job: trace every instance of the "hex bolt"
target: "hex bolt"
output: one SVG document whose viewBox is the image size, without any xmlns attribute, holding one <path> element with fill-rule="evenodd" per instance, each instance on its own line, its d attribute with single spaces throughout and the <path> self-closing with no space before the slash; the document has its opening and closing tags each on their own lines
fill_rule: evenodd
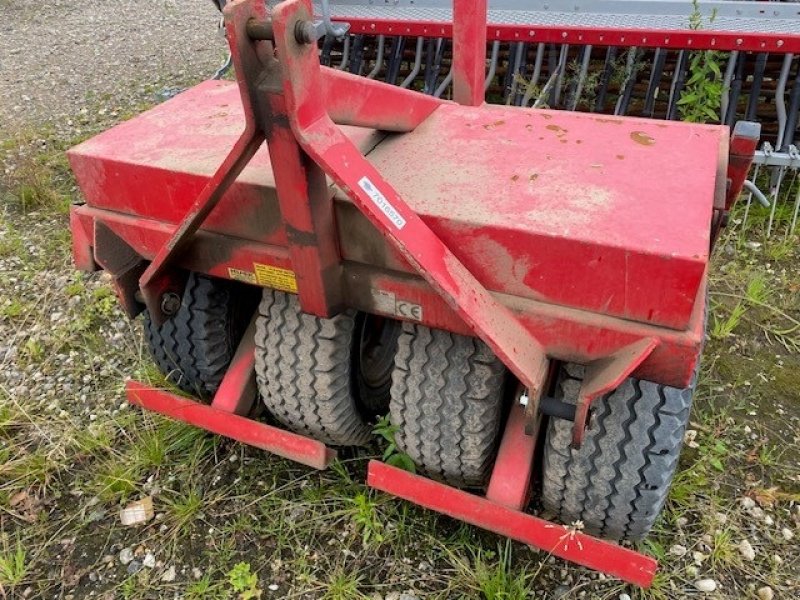
<svg viewBox="0 0 800 600">
<path fill-rule="evenodd" d="M 177 312 L 181 305 L 181 300 L 177 293 L 171 292 L 163 294 L 161 301 L 161 310 L 164 315 L 173 315 Z"/>
<path fill-rule="evenodd" d="M 296 41 L 300 44 L 309 44 L 316 43 L 317 39 L 317 32 L 315 24 L 311 21 L 301 21 L 296 21 L 294 32 Z"/>
</svg>

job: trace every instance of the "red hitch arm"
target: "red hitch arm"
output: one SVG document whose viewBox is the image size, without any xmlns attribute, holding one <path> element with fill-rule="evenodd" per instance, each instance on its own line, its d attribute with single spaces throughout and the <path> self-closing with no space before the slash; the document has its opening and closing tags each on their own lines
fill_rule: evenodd
<svg viewBox="0 0 800 600">
<path fill-rule="evenodd" d="M 505 306 L 496 300 L 400 196 L 331 120 L 321 96 L 322 72 L 316 45 L 296 41 L 294 32 L 314 18 L 309 0 L 286 0 L 273 9 L 272 20 L 277 54 L 282 65 L 283 84 L 289 121 L 300 146 L 337 184 L 454 310 L 478 337 L 482 338 L 528 389 L 531 397 L 539 398 L 547 372 L 547 358 L 541 345 Z M 371 80 L 354 81 L 351 93 L 354 98 L 374 88 L 397 89 Z M 413 97 L 425 97 L 410 91 Z"/>
</svg>

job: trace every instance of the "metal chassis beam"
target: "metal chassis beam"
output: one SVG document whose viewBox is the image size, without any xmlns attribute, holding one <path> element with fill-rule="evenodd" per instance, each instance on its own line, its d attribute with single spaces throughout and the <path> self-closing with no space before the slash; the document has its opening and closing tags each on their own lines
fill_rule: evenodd
<svg viewBox="0 0 800 600">
<path fill-rule="evenodd" d="M 555 556 L 608 574 L 642 587 L 650 587 L 657 569 L 657 561 L 650 557 L 610 542 L 604 541 L 581 532 L 577 525 L 567 526 L 556 524 L 481 497 L 373 460 L 369 463 L 367 484 L 371 487 L 451 517 L 543 550 Z"/>
<path fill-rule="evenodd" d="M 247 417 L 257 399 L 256 389 L 254 380 L 255 320 L 254 316 L 215 395 L 211 406 L 132 380 L 126 384 L 126 395 L 129 403 L 219 435 L 225 436 L 316 469 L 326 469 L 336 457 L 336 453 L 318 441 L 259 422 Z"/>
</svg>

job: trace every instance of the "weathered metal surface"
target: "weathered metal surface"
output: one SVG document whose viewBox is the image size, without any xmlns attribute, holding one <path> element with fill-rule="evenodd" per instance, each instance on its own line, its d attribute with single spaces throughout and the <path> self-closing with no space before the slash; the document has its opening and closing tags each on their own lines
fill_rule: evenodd
<svg viewBox="0 0 800 600">
<path fill-rule="evenodd" d="M 256 315 L 254 315 L 244 333 L 235 353 L 215 395 L 212 402 L 212 408 L 228 413 L 244 416 L 248 415 L 258 400 L 258 395 L 255 374 L 255 353 Z"/>
<path fill-rule="evenodd" d="M 366 161 L 358 150 L 331 120 L 319 98 L 320 65 L 316 46 L 298 45 L 291 35 L 297 22 L 310 19 L 310 2 L 301 0 L 287 0 L 275 8 L 272 14 L 276 40 L 276 51 L 283 66 L 284 88 L 289 118 L 298 141 L 304 150 L 339 186 L 371 221 L 445 300 L 469 326 L 473 333 L 485 341 L 502 361 L 534 395 L 540 395 L 547 359 L 541 344 L 527 331 L 522 328 L 514 316 L 491 295 L 370 163 Z"/>
<path fill-rule="evenodd" d="M 453 0 L 453 98 L 459 104 L 471 106 L 480 106 L 484 101 L 484 84 L 486 68 L 486 34 L 487 0 Z"/>
<path fill-rule="evenodd" d="M 534 464 L 534 456 L 538 431 L 531 435 L 526 434 L 525 407 L 516 402 L 511 408 L 505 427 L 486 494 L 487 500 L 514 510 L 523 510 L 528 504 L 531 494 L 531 481 Z"/>
<path fill-rule="evenodd" d="M 368 468 L 368 482 L 369 486 L 454 518 L 538 548 L 553 555 L 602 572 L 640 586 L 647 587 L 651 585 L 657 569 L 657 560 L 613 543 L 598 539 L 581 532 L 578 528 L 559 525 L 507 507 L 469 493 L 396 468 L 377 461 L 371 461 Z"/>
<path fill-rule="evenodd" d="M 644 338 L 608 356 L 588 364 L 585 371 L 585 375 L 579 393 L 574 420 L 572 446 L 576 448 L 582 444 L 586 429 L 589 410 L 593 401 L 617 389 L 655 349 L 658 344 L 658 340 L 654 338 Z"/>
<path fill-rule="evenodd" d="M 222 435 L 316 469 L 326 469 L 337 454 L 320 442 L 262 423 L 181 397 L 162 390 L 156 389 L 132 380 L 126 386 L 126 393 L 129 403 L 200 428 L 215 434 Z"/>
<path fill-rule="evenodd" d="M 651 121 L 485 106 L 480 117 L 464 113 L 470 109 L 449 105 L 412 133 L 386 140 L 368 154 L 368 159 L 489 290 L 684 329 L 709 255 L 709 228 L 717 165 L 714 147 L 725 133 L 715 128 Z M 242 118 L 234 87 L 212 81 L 75 148 L 70 157 L 89 204 L 175 223 L 184 214 L 236 137 Z M 205 229 L 282 246 L 287 244 L 266 149 L 260 151 L 206 221 Z M 336 214 L 342 258 L 411 271 L 365 219 L 340 203 Z M 344 132 L 366 153 L 382 139 L 371 130 L 347 128 Z"/>
</svg>

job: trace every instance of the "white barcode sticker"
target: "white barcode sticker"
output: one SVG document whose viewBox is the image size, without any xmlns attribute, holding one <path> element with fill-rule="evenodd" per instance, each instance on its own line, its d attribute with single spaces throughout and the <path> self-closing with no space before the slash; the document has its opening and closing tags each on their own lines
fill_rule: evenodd
<svg viewBox="0 0 800 600">
<path fill-rule="evenodd" d="M 406 225 L 406 221 L 389 201 L 371 181 L 368 177 L 364 176 L 359 180 L 358 184 L 368 195 L 373 202 L 395 226 L 399 231 Z"/>
</svg>

